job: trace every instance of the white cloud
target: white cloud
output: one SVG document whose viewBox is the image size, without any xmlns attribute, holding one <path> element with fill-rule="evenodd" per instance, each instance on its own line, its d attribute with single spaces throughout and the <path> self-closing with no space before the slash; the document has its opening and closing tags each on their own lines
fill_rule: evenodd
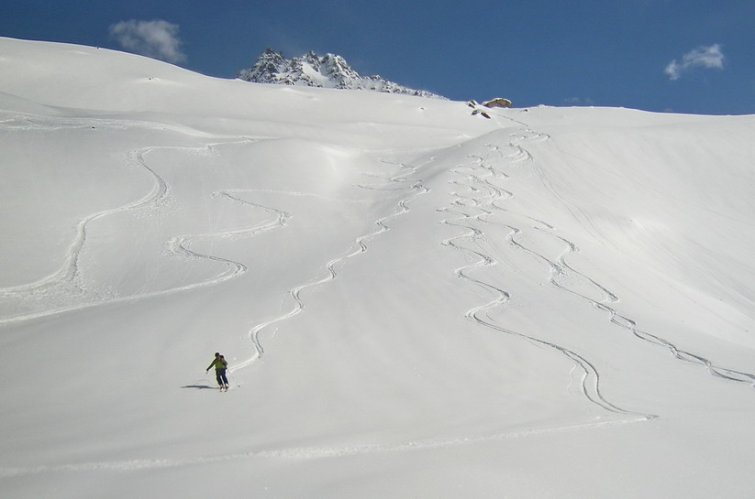
<svg viewBox="0 0 755 499">
<path fill-rule="evenodd" d="M 130 20 L 118 22 L 110 27 L 110 35 L 126 50 L 150 57 L 173 63 L 178 63 L 186 60 L 186 56 L 181 50 L 181 42 L 178 36 L 179 26 L 163 20 L 142 21 Z"/>
<path fill-rule="evenodd" d="M 724 61 L 724 55 L 719 44 L 715 44 L 710 46 L 701 46 L 690 51 L 683 55 L 681 62 L 679 62 L 675 59 L 670 62 L 665 68 L 665 72 L 671 80 L 676 80 L 680 78 L 682 74 L 694 68 L 715 69 L 723 69 Z"/>
</svg>

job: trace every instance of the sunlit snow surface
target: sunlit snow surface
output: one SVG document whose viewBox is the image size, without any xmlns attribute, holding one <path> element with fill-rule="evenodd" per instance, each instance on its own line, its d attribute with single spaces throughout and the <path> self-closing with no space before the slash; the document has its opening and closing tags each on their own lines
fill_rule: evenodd
<svg viewBox="0 0 755 499">
<path fill-rule="evenodd" d="M 491 111 L 492 119 L 474 116 L 465 104 L 369 92 L 267 86 L 205 77 L 157 61 L 95 48 L 0 39 L 0 235 L 0 390 L 0 495 L 4 497 L 306 497 L 749 498 L 755 496 L 755 263 L 755 116 L 701 117 L 605 108 L 536 108 Z M 221 394 L 204 370 L 218 350 L 230 360 L 231 391 Z"/>
</svg>

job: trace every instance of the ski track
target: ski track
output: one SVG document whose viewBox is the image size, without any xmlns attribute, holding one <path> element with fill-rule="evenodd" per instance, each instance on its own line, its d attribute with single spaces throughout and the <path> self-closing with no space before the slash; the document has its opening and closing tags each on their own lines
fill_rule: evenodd
<svg viewBox="0 0 755 499">
<path fill-rule="evenodd" d="M 119 473 L 137 472 L 143 470 L 168 469 L 254 459 L 273 460 L 288 462 L 293 462 L 375 455 L 451 449 L 464 446 L 577 431 L 607 428 L 647 421 L 644 417 L 634 418 L 610 419 L 572 425 L 532 428 L 482 435 L 464 436 L 440 439 L 421 439 L 385 444 L 361 444 L 339 446 L 290 447 L 256 450 L 232 454 L 194 457 L 182 459 L 160 458 L 149 458 L 114 461 L 104 461 L 45 465 L 25 467 L 17 466 L 0 466 L 0 479 L 4 479 L 48 473 L 114 472 Z"/>
<path fill-rule="evenodd" d="M 484 241 L 484 232 L 470 224 L 474 221 L 481 221 L 482 217 L 489 216 L 491 212 L 484 210 L 475 215 L 450 208 L 442 208 L 442 211 L 461 216 L 456 219 L 445 219 L 441 223 L 469 230 L 449 239 L 444 240 L 442 244 L 476 257 L 477 261 L 459 268 L 454 271 L 457 276 L 493 294 L 494 298 L 489 302 L 473 307 L 466 312 L 465 316 L 476 323 L 499 332 L 525 339 L 532 343 L 555 351 L 568 358 L 582 371 L 581 388 L 582 394 L 592 403 L 609 412 L 650 420 L 658 416 L 651 414 L 644 414 L 621 408 L 606 399 L 600 390 L 600 374 L 594 365 L 583 356 L 568 348 L 501 325 L 490 316 L 490 311 L 508 303 L 511 297 L 509 292 L 480 279 L 471 276 L 470 273 L 477 269 L 497 265 L 497 261 L 491 256 L 481 251 L 471 249 L 458 243 L 461 239 L 476 242 Z"/>
<path fill-rule="evenodd" d="M 87 230 L 90 223 L 106 216 L 138 209 L 148 205 L 158 206 L 165 199 L 168 189 L 164 180 L 151 168 L 144 162 L 144 155 L 154 148 L 146 148 L 129 154 L 129 162 L 138 165 L 149 173 L 154 181 L 153 187 L 147 195 L 131 203 L 118 207 L 104 210 L 88 215 L 77 224 L 76 234 L 64 257 L 64 262 L 58 270 L 49 275 L 34 282 L 0 289 L 0 296 L 29 295 L 43 293 L 52 286 L 67 282 L 74 283 L 78 289 L 82 287 L 76 282 L 79 274 L 79 258 L 87 237 Z"/>
<path fill-rule="evenodd" d="M 522 232 L 521 228 L 506 224 L 499 224 L 511 230 L 508 240 L 513 246 L 532 255 L 547 264 L 550 269 L 549 283 L 561 290 L 579 297 L 595 308 L 608 314 L 610 323 L 627 330 L 635 337 L 647 343 L 667 349 L 678 360 L 701 365 L 713 376 L 725 380 L 749 384 L 755 389 L 755 374 L 716 365 L 705 357 L 682 349 L 666 339 L 639 328 L 634 320 L 619 313 L 613 304 L 620 302 L 618 296 L 594 279 L 571 266 L 566 260 L 569 255 L 578 253 L 579 249 L 575 243 L 555 233 L 555 227 L 541 220 L 513 212 L 499 205 L 496 201 L 510 199 L 515 194 L 492 183 L 489 179 L 496 177 L 509 178 L 507 174 L 498 171 L 486 162 L 486 158 L 478 155 L 472 155 L 477 167 L 485 170 L 489 173 L 483 177 L 473 171 L 462 172 L 466 167 L 456 168 L 455 172 L 466 177 L 472 184 L 455 183 L 464 186 L 473 194 L 483 192 L 473 184 L 482 185 L 488 192 L 488 201 L 484 206 L 530 219 L 537 224 L 532 229 L 555 238 L 565 245 L 565 250 L 554 260 L 528 247 L 516 239 Z M 525 127 L 524 132 L 510 135 L 509 145 L 515 152 L 506 156 L 498 145 L 487 144 L 489 148 L 512 164 L 524 161 L 532 161 L 533 157 L 521 144 L 525 142 L 541 142 L 549 140 L 549 135 L 533 131 L 524 122 L 508 119 Z M 568 286 L 566 278 L 575 276 L 604 295 L 601 300 L 597 300 Z M 475 220 L 485 223 L 491 223 L 486 219 L 491 212 L 482 208 L 482 199 L 471 199 L 474 208 L 482 212 L 476 216 L 465 214 L 464 220 Z M 537 174 L 550 190 L 555 190 L 544 177 L 544 172 L 538 168 Z M 457 198 L 455 205 L 466 205 L 455 192 Z"/>
<path fill-rule="evenodd" d="M 588 401 L 609 412 L 650 420 L 657 416 L 650 414 L 642 414 L 622 408 L 606 399 L 600 388 L 600 374 L 594 365 L 583 356 L 572 350 L 563 346 L 499 324 L 490 315 L 490 311 L 508 303 L 512 297 L 509 292 L 481 279 L 471 276 L 472 272 L 478 269 L 497 265 L 495 258 L 479 249 L 473 249 L 461 244 L 461 241 L 471 241 L 479 248 L 487 241 L 484 231 L 477 227 L 475 223 L 494 223 L 487 220 L 496 210 L 508 212 L 495 201 L 509 199 L 514 196 L 513 192 L 502 188 L 491 182 L 489 178 L 497 177 L 510 178 L 505 173 L 499 172 L 481 156 L 470 155 L 474 162 L 471 166 L 464 165 L 450 170 L 467 181 L 452 180 L 451 184 L 466 188 L 472 197 L 466 197 L 458 192 L 452 192 L 453 201 L 450 206 L 438 210 L 458 217 L 443 219 L 440 223 L 465 229 L 465 232 L 442 241 L 443 245 L 474 256 L 476 261 L 455 270 L 455 275 L 489 292 L 494 296 L 491 301 L 471 308 L 464 314 L 467 318 L 482 326 L 503 333 L 525 339 L 532 343 L 555 351 L 571 360 L 581 371 L 581 391 Z M 487 146 L 506 159 L 510 164 L 532 160 L 532 156 L 513 141 L 525 139 L 520 137 L 511 138 L 510 146 L 515 153 L 505 156 L 498 146 Z M 515 243 L 515 237 L 522 229 L 509 225 L 504 225 L 509 231 L 508 240 Z M 549 228 L 553 226 L 532 217 L 525 217 Z M 478 168 L 485 172 L 483 176 L 477 173 Z M 469 208 L 477 212 L 473 214 Z"/>
<path fill-rule="evenodd" d="M 416 197 L 429 191 L 420 180 L 411 186 L 411 194 L 397 203 L 394 213 L 378 219 L 373 223 L 379 228 L 371 232 L 357 237 L 351 249 L 346 253 L 330 260 L 325 264 L 326 274 L 321 278 L 303 283 L 288 291 L 288 295 L 293 303 L 293 307 L 288 311 L 273 318 L 257 324 L 250 328 L 247 335 L 255 348 L 251 357 L 229 368 L 229 374 L 249 366 L 263 357 L 265 351 L 261 338 L 262 333 L 270 327 L 292 318 L 303 312 L 305 304 L 301 297 L 303 291 L 323 285 L 335 279 L 338 275 L 337 266 L 349 259 L 367 252 L 368 248 L 366 242 L 391 229 L 385 222 L 409 212 L 408 204 Z M 399 164 L 400 168 L 408 171 L 386 179 L 386 184 L 406 182 L 406 178 L 416 172 L 422 165 L 411 167 L 404 164 Z M 359 188 L 374 190 L 379 187 L 356 184 Z"/>
<path fill-rule="evenodd" d="M 466 188 L 474 197 L 465 197 L 455 191 L 451 206 L 437 210 L 457 215 L 455 219 L 444 219 L 440 223 L 465 229 L 463 233 L 444 240 L 441 244 L 474 256 L 477 261 L 454 270 L 456 276 L 492 293 L 495 297 L 488 302 L 469 309 L 465 314 L 469 319 L 487 328 L 518 337 L 558 352 L 574 362 L 574 368 L 582 371 L 581 391 L 590 402 L 623 418 L 564 426 L 528 429 L 476 436 L 405 441 L 393 444 L 377 444 L 270 449 L 225 455 L 177 459 L 159 458 L 44 465 L 28 467 L 0 466 L 0 479 L 47 473 L 86 472 L 131 472 L 148 469 L 165 469 L 251 459 L 307 460 L 440 449 L 541 435 L 645 422 L 659 416 L 626 410 L 605 399 L 600 390 L 600 374 L 592 363 L 573 350 L 503 326 L 490 317 L 490 311 L 508 303 L 511 297 L 509 292 L 470 275 L 474 270 L 497 265 L 497 261 L 485 252 L 463 246 L 460 241 L 486 242 L 485 235 L 474 223 L 498 224 L 509 230 L 508 239 L 513 246 L 546 263 L 550 269 L 549 282 L 557 288 L 580 297 L 599 310 L 608 313 L 610 322 L 629 331 L 643 341 L 668 349 L 677 359 L 705 366 L 710 374 L 726 380 L 751 383 L 755 388 L 755 374 L 724 368 L 699 355 L 685 351 L 663 338 L 638 328 L 635 321 L 620 314 L 607 303 L 618 303 L 619 298 L 595 280 L 575 269 L 566 262 L 566 256 L 580 251 L 574 243 L 554 233 L 555 227 L 542 220 L 508 210 L 496 203 L 514 197 L 514 193 L 489 182 L 491 177 L 509 178 L 507 174 L 488 164 L 483 156 L 471 155 L 476 167 L 486 170 L 487 175 L 481 176 L 465 165 L 451 171 L 471 182 L 452 181 L 455 185 Z M 130 153 L 129 160 L 145 169 L 156 182 L 147 195 L 129 204 L 91 214 L 78 222 L 76 235 L 67 252 L 64 263 L 58 271 L 33 283 L 0 289 L 0 296 L 37 295 L 54 286 L 68 282 L 78 287 L 78 259 L 87 238 L 87 226 L 95 220 L 118 213 L 159 206 L 169 193 L 167 183 L 143 160 L 146 153 L 161 147 L 149 147 Z M 221 197 L 269 212 L 274 218 L 252 227 L 223 232 L 176 236 L 169 241 L 170 252 L 189 258 L 217 261 L 229 265 L 229 270 L 212 280 L 173 289 L 112 300 L 104 303 L 137 300 L 224 282 L 246 272 L 244 264 L 191 250 L 191 243 L 200 239 L 249 237 L 285 226 L 291 214 L 243 199 L 236 195 L 259 191 L 238 189 L 214 192 L 213 196 Z M 252 358 L 228 369 L 232 372 L 247 366 L 263 356 L 264 351 L 259 336 L 262 331 L 273 325 L 298 315 L 306 307 L 300 296 L 303 291 L 333 281 L 338 275 L 336 267 L 343 262 L 368 250 L 366 242 L 391 229 L 385 222 L 409 212 L 408 204 L 417 196 L 430 191 L 419 181 L 411 186 L 413 193 L 399 202 L 394 213 L 376 220 L 377 229 L 357 238 L 351 251 L 325 263 L 327 274 L 322 278 L 299 285 L 288 292 L 295 305 L 289 312 L 254 326 L 248 333 L 256 351 Z M 507 212 L 530 220 L 539 226 L 532 227 L 565 243 L 566 249 L 554 260 L 520 243 L 515 237 L 523 232 L 521 228 L 487 220 L 495 213 L 491 210 Z M 496 144 L 487 146 L 511 163 L 534 160 L 531 154 L 520 143 L 548 141 L 549 135 L 534 132 L 523 122 L 506 118 L 525 127 L 523 133 L 511 136 L 511 154 L 505 155 Z M 597 301 L 562 284 L 560 280 L 570 273 L 583 278 L 604 294 L 604 300 Z M 1 320 L 0 325 L 103 304 L 96 303 Z M 405 173 L 388 179 L 388 183 L 401 183 L 418 170 L 419 166 Z M 362 188 L 390 190 L 382 186 L 358 185 Z M 104 124 L 120 126 L 120 122 L 102 120 Z M 303 195 L 308 194 L 275 191 L 280 194 Z M 45 128 L 35 124 L 34 129 L 59 129 L 54 127 Z M 33 126 L 19 126 L 13 128 L 27 130 Z M 82 128 L 93 128 L 82 123 L 75 126 Z M 479 213 L 463 211 L 471 207 Z"/>
<path fill-rule="evenodd" d="M 232 144 L 248 143 L 257 140 L 249 137 L 197 146 L 152 146 L 133 151 L 128 154 L 128 162 L 147 171 L 153 180 L 153 186 L 149 193 L 137 200 L 122 206 L 103 210 L 86 216 L 77 225 L 76 234 L 65 255 L 63 263 L 57 271 L 34 282 L 12 287 L 0 288 L 0 298 L 20 300 L 37 298 L 57 291 L 67 295 L 73 293 L 85 293 L 86 286 L 80 277 L 79 259 L 87 240 L 89 227 L 92 222 L 112 215 L 146 209 L 156 210 L 163 206 L 169 196 L 169 187 L 166 182 L 147 162 L 145 158 L 150 152 L 161 149 L 194 150 L 210 150 L 214 147 Z M 224 264 L 227 268 L 224 272 L 210 279 L 164 290 L 108 299 L 94 296 L 90 302 L 61 307 L 0 319 L 0 326 L 108 304 L 129 302 L 187 291 L 203 287 L 216 285 L 237 277 L 246 272 L 247 268 L 244 264 L 217 256 L 201 253 L 191 249 L 192 242 L 208 239 L 250 237 L 285 225 L 289 215 L 285 212 L 240 199 L 232 194 L 241 191 L 235 190 L 214 192 L 211 197 L 220 197 L 270 212 L 275 218 L 254 226 L 235 230 L 200 234 L 174 236 L 167 241 L 167 248 L 170 255 L 196 260 L 210 261 Z M 182 127 L 176 130 L 187 133 Z M 108 121 L 109 125 L 121 123 Z M 49 128 L 57 130 L 59 126 Z"/>
<path fill-rule="evenodd" d="M 191 244 L 199 240 L 228 239 L 236 239 L 253 237 L 261 233 L 285 227 L 291 215 L 287 212 L 242 199 L 234 194 L 257 192 L 253 189 L 236 189 L 213 192 L 212 198 L 223 198 L 268 212 L 273 218 L 262 222 L 261 224 L 228 231 L 176 236 L 168 240 L 168 247 L 171 254 L 181 255 L 190 259 L 208 260 L 222 263 L 229 267 L 227 271 L 210 280 L 204 281 L 179 288 L 175 288 L 169 291 L 182 291 L 210 285 L 215 285 L 239 276 L 248 270 L 247 266 L 239 262 L 212 255 L 201 253 L 191 249 Z"/>
</svg>

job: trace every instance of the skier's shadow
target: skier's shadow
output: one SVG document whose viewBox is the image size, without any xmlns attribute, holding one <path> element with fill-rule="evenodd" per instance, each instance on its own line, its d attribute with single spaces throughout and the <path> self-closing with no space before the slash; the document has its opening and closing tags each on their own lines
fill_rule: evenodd
<svg viewBox="0 0 755 499">
<path fill-rule="evenodd" d="M 187 385 L 180 387 L 183 389 L 196 389 L 200 390 L 209 389 L 217 389 L 217 387 L 205 384 L 203 385 L 195 384 L 193 385 Z"/>
</svg>

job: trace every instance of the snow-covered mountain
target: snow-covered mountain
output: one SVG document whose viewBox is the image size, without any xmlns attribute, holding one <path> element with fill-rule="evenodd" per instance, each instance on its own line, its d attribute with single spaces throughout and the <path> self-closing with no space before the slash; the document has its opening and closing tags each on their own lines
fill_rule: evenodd
<svg viewBox="0 0 755 499">
<path fill-rule="evenodd" d="M 446 99 L 442 96 L 423 90 L 415 90 L 382 78 L 378 75 L 362 76 L 351 67 L 342 56 L 331 54 L 319 55 L 312 51 L 300 57 L 285 58 L 281 52 L 267 48 L 258 58 L 255 64 L 249 69 L 242 70 L 239 75 L 240 79 L 252 82 L 344 89 L 370 90 L 389 93 L 404 94 L 425 97 Z"/>
<path fill-rule="evenodd" d="M 0 38 L 0 366 L 0 496 L 11 498 L 249 498 L 611 498 L 750 499 L 755 496 L 752 468 L 755 452 L 755 116 L 690 116 L 611 108 L 486 109 L 490 119 L 472 115 L 466 103 L 373 92 L 344 92 L 216 79 L 143 57 L 96 48 Z M 221 394 L 207 368 L 217 351 L 229 359 L 231 390 Z"/>
</svg>

